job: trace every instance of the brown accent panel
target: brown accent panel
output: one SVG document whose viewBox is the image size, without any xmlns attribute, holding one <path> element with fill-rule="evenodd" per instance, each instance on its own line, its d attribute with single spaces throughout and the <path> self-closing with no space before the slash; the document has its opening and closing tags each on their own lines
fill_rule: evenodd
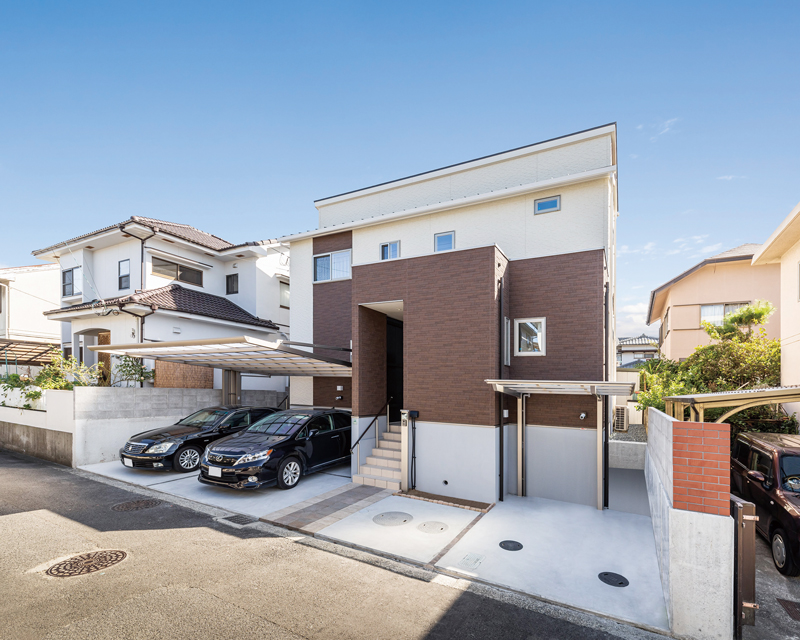
<svg viewBox="0 0 800 640">
<path fill-rule="evenodd" d="M 380 411 L 387 399 L 387 320 L 385 314 L 360 306 L 355 306 L 353 310 L 355 321 L 354 332 L 358 337 L 358 345 L 354 344 L 354 363 L 357 350 L 358 356 L 358 365 L 354 367 L 353 383 L 354 415 L 364 416 L 373 415 Z M 358 411 L 354 410 L 357 403 Z M 406 378 L 404 370 L 404 383 Z"/>
<path fill-rule="evenodd" d="M 158 388 L 185 388 L 208 389 L 213 388 L 213 369 L 209 367 L 196 366 L 159 360 L 155 360 L 155 375 L 154 386 Z"/>
<path fill-rule="evenodd" d="M 313 238 L 313 251 L 314 255 L 335 251 L 339 251 L 352 248 L 352 231 L 348 231 L 325 236 L 322 236 Z"/>
<path fill-rule="evenodd" d="M 313 344 L 345 348 L 349 349 L 352 336 L 352 280 L 343 280 L 313 284 Z M 342 360 L 349 360 L 349 352 L 315 349 L 314 353 Z"/>
<path fill-rule="evenodd" d="M 313 380 L 313 402 L 314 406 L 325 407 L 348 408 L 352 406 L 352 381 L 350 378 L 336 377 L 315 377 Z M 338 391 L 336 386 L 344 386 L 344 391 Z M 342 400 L 336 400 L 336 396 L 342 396 Z"/>
<path fill-rule="evenodd" d="M 575 380 L 598 381 L 603 380 L 604 344 L 604 254 L 603 249 L 578 253 L 513 261 L 508 264 L 511 278 L 510 298 L 513 341 L 514 318 L 546 317 L 546 356 L 514 356 L 512 351 L 510 378 L 534 380 Z"/>
<path fill-rule="evenodd" d="M 497 376 L 499 351 L 499 312 L 497 296 L 496 275 L 505 265 L 501 254 L 493 247 L 482 248 L 358 266 L 353 269 L 353 315 L 359 319 L 354 323 L 354 371 L 359 377 L 354 383 L 353 415 L 368 415 L 380 408 L 377 399 L 385 389 L 385 374 L 379 380 L 375 362 L 385 362 L 385 350 L 371 340 L 374 328 L 362 327 L 359 304 L 396 300 L 404 300 L 404 408 L 419 410 L 421 421 L 492 425 L 497 421 L 497 396 L 484 380 Z M 361 374 L 362 361 L 377 374 Z"/>
<path fill-rule="evenodd" d="M 98 363 L 100 366 L 101 376 L 107 385 L 111 379 L 111 354 L 105 353 L 98 353 Z M 111 332 L 100 332 L 97 337 L 97 345 L 111 345 Z"/>
<path fill-rule="evenodd" d="M 597 426 L 596 414 L 597 402 L 595 396 L 577 395 L 555 395 L 533 394 L 527 399 L 526 412 L 526 421 L 528 425 L 557 426 L 583 428 L 595 430 Z M 580 420 L 580 415 L 583 411 L 587 414 L 585 420 Z M 513 403 L 516 405 L 516 398 Z"/>
</svg>

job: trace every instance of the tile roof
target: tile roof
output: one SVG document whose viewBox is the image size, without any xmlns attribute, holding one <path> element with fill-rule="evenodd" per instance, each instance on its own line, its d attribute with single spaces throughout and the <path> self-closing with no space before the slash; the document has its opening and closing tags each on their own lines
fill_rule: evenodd
<svg viewBox="0 0 800 640">
<path fill-rule="evenodd" d="M 167 310 L 209 317 L 221 320 L 257 326 L 278 331 L 280 327 L 271 321 L 258 318 L 232 302 L 226 298 L 203 292 L 186 289 L 176 283 L 160 288 L 104 300 L 105 306 L 120 307 L 130 304 L 150 306 L 155 310 Z M 98 301 L 91 301 L 44 312 L 48 315 L 70 311 L 91 309 Z"/>
<path fill-rule="evenodd" d="M 33 252 L 34 256 L 98 234 L 120 228 L 127 224 L 136 223 L 153 230 L 157 230 L 207 248 L 219 251 L 240 245 L 235 245 L 218 237 L 185 224 L 177 223 L 138 216 L 132 216 L 126 220 L 95 231 L 90 232 Z"/>
<path fill-rule="evenodd" d="M 745 258 L 746 257 L 751 257 L 760 249 L 762 245 L 758 243 L 746 243 L 710 257 L 708 260 L 729 259 L 739 257 Z"/>
<path fill-rule="evenodd" d="M 648 336 L 644 333 L 639 336 L 635 337 L 622 337 L 618 339 L 618 345 L 650 345 L 659 341 L 657 337 Z"/>
</svg>

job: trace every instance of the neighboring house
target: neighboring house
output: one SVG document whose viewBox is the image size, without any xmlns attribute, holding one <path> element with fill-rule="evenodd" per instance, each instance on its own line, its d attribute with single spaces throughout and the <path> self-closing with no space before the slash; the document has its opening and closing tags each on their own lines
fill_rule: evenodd
<svg viewBox="0 0 800 640">
<path fill-rule="evenodd" d="M 490 380 L 596 381 L 614 380 L 616 339 L 614 333 L 615 243 L 617 211 L 616 164 L 616 125 L 609 125 L 316 201 L 320 228 L 281 239 L 291 244 L 293 296 L 291 318 L 293 341 L 352 349 L 352 378 L 292 378 L 291 403 L 352 408 L 355 434 L 366 428 L 391 396 L 391 421 L 399 419 L 399 409 L 416 410 L 416 487 L 425 492 L 493 503 L 509 491 L 596 505 L 598 458 L 598 404 L 595 395 L 531 395 L 525 404 L 527 429 L 517 429 L 516 400 L 496 391 Z M 354 466 L 354 481 L 397 489 L 401 472 L 391 441 L 370 452 L 368 432 Z M 336 357 L 317 346 L 315 353 Z"/>
<path fill-rule="evenodd" d="M 61 307 L 48 306 L 47 318 L 62 322 L 61 343 L 64 349 L 89 364 L 97 362 L 98 355 L 84 347 L 97 344 L 121 344 L 214 338 L 245 335 L 270 340 L 289 332 L 289 247 L 276 241 L 252 242 L 236 245 L 187 225 L 134 216 L 127 220 L 33 252 L 37 258 L 60 265 L 60 279 L 56 284 Z M 221 388 L 221 374 L 211 369 L 156 362 L 156 386 Z M 243 388 L 285 390 L 286 378 L 282 376 L 273 379 L 249 377 L 242 382 Z M 108 356 L 100 355 L 104 368 L 109 368 Z"/>
<path fill-rule="evenodd" d="M 662 356 L 672 360 L 686 359 L 699 346 L 709 344 L 711 339 L 701 326 L 703 320 L 720 326 L 725 314 L 758 300 L 765 300 L 775 305 L 776 311 L 765 326 L 768 337 L 776 338 L 780 335 L 781 320 L 780 279 L 780 266 L 776 264 L 752 265 L 752 256 L 762 248 L 760 244 L 745 244 L 706 259 L 651 292 L 647 320 L 648 325 L 660 320 L 659 343 Z"/>
<path fill-rule="evenodd" d="M 780 305 L 782 313 L 780 328 L 781 350 L 781 383 L 785 386 L 800 385 L 800 202 L 784 220 L 755 254 L 752 260 L 753 268 L 777 268 L 780 273 Z M 787 411 L 800 413 L 800 403 L 785 405 Z"/>
<path fill-rule="evenodd" d="M 617 367 L 636 366 L 640 364 L 644 364 L 648 359 L 658 358 L 658 337 L 641 334 L 640 336 L 632 337 L 622 337 L 618 339 L 617 346 Z"/>
<path fill-rule="evenodd" d="M 58 286 L 60 273 L 57 265 L 36 265 L 0 269 L 0 375 L 17 372 L 35 374 L 29 366 L 41 364 L 47 358 L 46 354 L 50 345 L 60 346 L 60 330 L 46 319 L 43 313 L 59 303 Z"/>
</svg>

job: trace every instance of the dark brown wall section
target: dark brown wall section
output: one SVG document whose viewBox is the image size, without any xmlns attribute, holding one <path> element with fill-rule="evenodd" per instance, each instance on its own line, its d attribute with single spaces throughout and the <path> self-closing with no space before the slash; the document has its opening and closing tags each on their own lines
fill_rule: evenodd
<svg viewBox="0 0 800 640">
<path fill-rule="evenodd" d="M 354 335 L 360 336 L 358 343 L 358 366 L 354 368 L 353 386 L 358 412 L 354 411 L 354 415 L 373 415 L 380 411 L 387 399 L 387 360 L 386 356 L 387 342 L 386 315 L 377 311 L 356 305 L 353 310 L 354 318 Z M 354 340 L 354 363 L 356 356 L 356 345 Z M 404 369 L 404 385 L 407 377 Z"/>
<path fill-rule="evenodd" d="M 512 327 L 514 318 L 546 317 L 546 356 L 512 356 L 510 379 L 599 381 L 603 379 L 604 319 L 603 299 L 604 271 L 604 251 L 598 250 L 556 256 L 513 261 L 509 265 L 511 288 L 510 296 Z"/>
<path fill-rule="evenodd" d="M 346 348 L 350 348 L 352 319 L 352 307 L 351 298 L 352 280 L 341 280 L 313 284 L 313 340 L 315 344 Z M 352 385 L 350 380 L 345 380 L 344 385 L 341 378 L 314 378 L 314 404 L 320 406 L 352 407 Z M 313 254 L 318 254 L 352 248 L 352 232 L 345 232 L 313 239 Z M 315 353 L 342 360 L 349 360 L 349 352 L 314 349 Z M 340 385 L 345 386 L 345 392 L 338 392 L 335 387 Z M 343 395 L 343 401 L 335 401 L 337 395 Z"/>
</svg>

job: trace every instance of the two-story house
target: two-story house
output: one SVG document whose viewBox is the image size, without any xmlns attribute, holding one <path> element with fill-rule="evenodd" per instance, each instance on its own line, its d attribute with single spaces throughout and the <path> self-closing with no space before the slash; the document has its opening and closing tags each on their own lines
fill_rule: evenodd
<svg viewBox="0 0 800 640">
<path fill-rule="evenodd" d="M 769 268 L 778 269 L 780 274 L 780 293 L 774 304 L 780 304 L 782 313 L 779 336 L 781 341 L 781 385 L 792 386 L 800 385 L 800 202 L 781 223 L 767 240 L 758 250 L 752 258 L 753 268 Z M 785 404 L 788 414 L 800 413 L 800 403 Z"/>
<path fill-rule="evenodd" d="M 34 375 L 36 370 L 31 368 L 47 362 L 49 349 L 53 346 L 60 346 L 61 331 L 42 314 L 59 303 L 58 291 L 59 273 L 58 266 L 49 264 L 6 268 L 0 269 L 0 375 L 17 372 Z"/>
<path fill-rule="evenodd" d="M 638 336 L 626 337 L 619 337 L 617 344 L 617 367 L 634 367 L 643 364 L 648 360 L 658 357 L 658 337 L 642 334 Z"/>
<path fill-rule="evenodd" d="M 44 312 L 50 320 L 62 322 L 61 343 L 66 353 L 72 353 L 88 364 L 97 362 L 98 355 L 85 347 L 100 344 L 121 344 L 201 339 L 244 335 L 264 338 L 289 333 L 289 246 L 276 241 L 250 242 L 236 245 L 188 225 L 135 216 L 127 220 L 33 252 L 35 257 L 58 265 L 59 277 L 55 292 L 62 305 Z M 156 386 L 177 387 L 221 388 L 220 370 L 156 361 Z M 243 388 L 285 390 L 287 378 L 247 376 L 242 382 Z M 105 370 L 112 366 L 107 356 L 100 355 Z"/>
<path fill-rule="evenodd" d="M 391 396 L 390 421 L 398 420 L 398 409 L 418 411 L 413 451 L 416 488 L 433 494 L 492 502 L 510 492 L 597 505 L 605 478 L 600 429 L 607 409 L 598 408 L 604 381 L 615 380 L 615 346 L 616 126 L 612 124 L 316 201 L 320 228 L 284 238 L 292 248 L 292 339 L 298 342 L 352 349 L 352 378 L 292 377 L 292 404 L 353 407 L 354 438 L 365 430 Z M 368 430 L 354 459 L 354 481 L 381 487 L 400 488 L 399 435 L 390 432 L 378 438 Z M 334 356 L 318 346 L 314 353 Z"/>
<path fill-rule="evenodd" d="M 752 256 L 762 248 L 760 244 L 745 244 L 706 259 L 651 292 L 647 320 L 648 325 L 660 320 L 659 339 L 660 350 L 663 357 L 674 360 L 686 359 L 697 347 L 709 344 L 711 339 L 702 327 L 703 320 L 720 326 L 725 315 L 743 306 L 759 300 L 769 301 L 777 308 L 765 327 L 768 336 L 775 339 L 780 335 L 781 317 L 780 282 L 780 266 L 775 264 L 753 265 Z"/>
</svg>

